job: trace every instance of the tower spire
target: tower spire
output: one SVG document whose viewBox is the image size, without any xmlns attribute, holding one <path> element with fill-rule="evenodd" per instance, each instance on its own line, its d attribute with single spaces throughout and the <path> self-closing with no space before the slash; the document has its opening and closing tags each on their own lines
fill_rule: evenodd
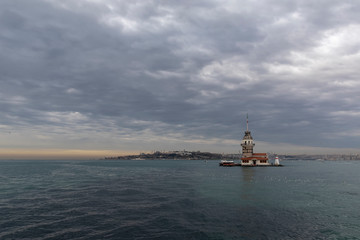
<svg viewBox="0 0 360 240">
<path fill-rule="evenodd" d="M 248 131 L 248 113 L 247 115 L 247 119 L 246 117 L 247 122 L 246 120 L 247 125 L 246 128 L 247 126 L 246 130 Z"/>
</svg>

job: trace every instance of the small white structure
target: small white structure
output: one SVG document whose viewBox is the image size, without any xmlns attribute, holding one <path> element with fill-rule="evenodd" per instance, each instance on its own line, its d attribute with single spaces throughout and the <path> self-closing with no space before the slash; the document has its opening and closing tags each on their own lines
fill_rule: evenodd
<svg viewBox="0 0 360 240">
<path fill-rule="evenodd" d="M 278 156 L 276 156 L 275 159 L 274 165 L 278 166 L 279 165 L 280 165 Z"/>
</svg>

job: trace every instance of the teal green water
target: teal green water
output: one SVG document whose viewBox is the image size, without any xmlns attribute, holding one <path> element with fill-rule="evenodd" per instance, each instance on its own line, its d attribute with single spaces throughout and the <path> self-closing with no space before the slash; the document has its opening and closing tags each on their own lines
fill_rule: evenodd
<svg viewBox="0 0 360 240">
<path fill-rule="evenodd" d="M 139 161 L 32 161 L 0 161 L 0 239 L 360 239 L 360 176 L 360 161 L 284 161 L 284 167 L 243 168 L 239 167 L 218 167 L 218 161 L 159 161 L 155 160 Z"/>
</svg>

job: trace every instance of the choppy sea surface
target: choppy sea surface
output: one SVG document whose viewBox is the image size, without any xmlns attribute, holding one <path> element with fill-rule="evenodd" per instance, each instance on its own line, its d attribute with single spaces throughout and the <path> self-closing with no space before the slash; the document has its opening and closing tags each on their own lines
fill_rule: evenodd
<svg viewBox="0 0 360 240">
<path fill-rule="evenodd" d="M 119 160 L 65 161 L 25 161 L 0 161 L 0 239 L 220 239 L 360 239 L 360 161 L 283 161 L 284 167 L 254 168 L 228 167 L 218 167 L 218 161 L 146 160 L 142 161 Z"/>
</svg>

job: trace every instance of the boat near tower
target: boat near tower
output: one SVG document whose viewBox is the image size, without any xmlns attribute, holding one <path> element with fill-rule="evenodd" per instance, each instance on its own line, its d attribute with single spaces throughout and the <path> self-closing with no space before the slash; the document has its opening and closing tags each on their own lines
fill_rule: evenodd
<svg viewBox="0 0 360 240">
<path fill-rule="evenodd" d="M 253 167 L 259 167 L 274 166 L 279 167 L 277 166 L 282 166 L 279 162 L 278 156 L 276 160 L 275 158 L 275 163 L 273 164 L 269 162 L 268 154 L 266 153 L 254 153 L 254 148 L 255 144 L 248 127 L 248 118 L 247 116 L 246 129 L 245 134 L 242 140 L 240 145 L 242 148 L 242 155 L 240 163 L 236 163 L 233 161 L 228 161 L 224 160 L 219 163 L 220 166 L 232 166 Z"/>
</svg>

